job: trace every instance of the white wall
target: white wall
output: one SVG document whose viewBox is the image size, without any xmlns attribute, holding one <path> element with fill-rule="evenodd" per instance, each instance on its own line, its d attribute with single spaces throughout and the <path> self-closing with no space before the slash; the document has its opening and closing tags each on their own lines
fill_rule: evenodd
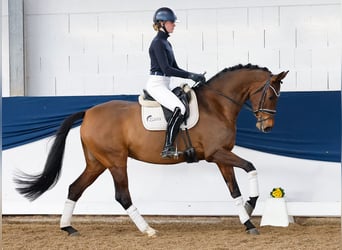
<svg viewBox="0 0 342 250">
<path fill-rule="evenodd" d="M 236 208 L 222 177 L 216 165 L 204 162 L 189 164 L 168 165 L 168 166 L 148 164 L 129 159 L 128 163 L 129 183 L 131 195 L 134 203 L 143 214 L 162 215 L 237 215 Z M 298 216 L 341 216 L 341 164 L 328 162 L 305 160 L 279 156 L 236 147 L 233 151 L 240 156 L 252 162 L 258 170 L 260 195 L 255 214 L 262 215 L 264 203 L 269 197 L 269 193 L 272 189 L 279 186 L 285 189 L 289 215 Z M 60 180 L 52 190 L 48 191 L 34 202 L 29 202 L 15 191 L 15 185 L 13 179 L 15 172 L 19 170 L 34 174 L 42 171 L 52 139 L 49 138 L 12 149 L 3 151 L 2 188 L 2 214 L 58 214 L 62 212 L 69 185 L 80 175 L 84 168 L 85 163 L 79 137 L 79 128 L 75 128 L 70 133 L 67 141 L 63 167 Z M 110 174 L 107 170 L 85 192 L 77 204 L 75 214 L 125 214 L 125 212 L 114 199 L 114 186 Z M 244 198 L 248 199 L 248 182 L 246 174 L 242 170 L 236 169 L 237 179 Z"/>
<path fill-rule="evenodd" d="M 1 63 L 2 71 L 1 82 L 2 80 L 2 95 L 5 96 L 9 96 L 9 42 L 8 31 L 9 33 L 8 26 L 8 5 L 6 0 L 2 0 L 1 3 L 2 18 L 1 21 L 1 44 L 2 54 L 1 52 L 2 59 Z"/>
<path fill-rule="evenodd" d="M 129 1 L 125 3 L 113 0 L 89 0 L 80 2 L 75 0 L 25 0 L 26 95 L 86 95 L 109 94 L 138 94 L 144 86 L 148 76 L 149 66 L 148 50 L 149 44 L 155 33 L 151 28 L 153 12 L 159 7 L 165 5 L 172 7 L 181 21 L 170 39 L 174 47 L 179 65 L 191 71 L 200 72 L 207 71 L 209 77 L 226 67 L 241 63 L 251 63 L 269 67 L 274 74 L 284 70 L 290 70 L 282 90 L 300 91 L 305 90 L 337 90 L 341 89 L 340 78 L 340 1 L 309 1 L 303 0 L 261 1 L 185 1 Z M 3 92 L 8 95 L 8 78 L 4 75 Z M 8 17 L 3 13 L 4 26 Z"/>
</svg>

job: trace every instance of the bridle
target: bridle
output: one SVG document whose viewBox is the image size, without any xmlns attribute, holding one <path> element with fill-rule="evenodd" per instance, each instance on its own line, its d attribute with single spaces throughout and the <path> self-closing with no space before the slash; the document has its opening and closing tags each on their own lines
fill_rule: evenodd
<svg viewBox="0 0 342 250">
<path fill-rule="evenodd" d="M 270 78 L 265 82 L 266 83 L 262 86 L 252 94 L 251 95 L 251 96 L 256 94 L 262 90 L 262 94 L 259 103 L 258 109 L 254 110 L 253 110 L 252 106 L 248 103 L 244 103 L 242 104 L 238 102 L 232 98 L 214 89 L 207 84 L 206 83 L 198 85 L 201 86 L 205 86 L 210 90 L 223 97 L 233 103 L 241 107 L 245 107 L 248 110 L 254 113 L 255 117 L 258 113 L 265 113 L 270 115 L 273 116 L 276 114 L 276 110 L 263 108 L 268 90 L 271 89 L 274 93 L 277 98 L 280 96 L 280 92 L 277 92 L 275 88 L 271 85 L 271 78 Z M 269 116 L 268 118 L 260 119 L 259 118 L 257 122 L 262 122 L 271 118 Z"/>
<path fill-rule="evenodd" d="M 262 90 L 262 95 L 259 102 L 259 107 L 258 109 L 253 111 L 253 112 L 255 115 L 260 112 L 260 113 L 264 113 L 272 115 L 274 115 L 276 114 L 276 110 L 271 109 L 267 109 L 263 108 L 268 90 L 271 89 L 277 98 L 281 97 L 280 96 L 280 92 L 278 93 L 274 87 L 271 84 L 270 77 L 263 86 L 252 94 L 253 95 L 257 93 Z"/>
</svg>

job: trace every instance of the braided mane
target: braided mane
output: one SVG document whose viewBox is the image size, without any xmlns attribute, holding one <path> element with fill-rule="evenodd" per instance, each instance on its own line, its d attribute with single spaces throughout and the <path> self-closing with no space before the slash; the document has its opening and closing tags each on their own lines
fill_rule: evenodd
<svg viewBox="0 0 342 250">
<path fill-rule="evenodd" d="M 207 83 L 227 72 L 229 72 L 243 69 L 254 70 L 260 70 L 271 73 L 271 71 L 266 67 L 261 67 L 257 65 L 254 65 L 249 63 L 249 64 L 244 65 L 240 64 L 227 68 L 224 69 L 219 72 L 207 81 Z"/>
</svg>

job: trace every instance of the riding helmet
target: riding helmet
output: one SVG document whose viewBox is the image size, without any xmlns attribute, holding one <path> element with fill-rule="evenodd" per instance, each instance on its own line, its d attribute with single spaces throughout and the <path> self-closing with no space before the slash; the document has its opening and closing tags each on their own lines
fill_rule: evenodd
<svg viewBox="0 0 342 250">
<path fill-rule="evenodd" d="M 174 22 L 178 19 L 177 18 L 174 12 L 170 8 L 166 7 L 161 7 L 163 8 L 159 8 L 155 13 L 153 17 L 153 21 L 154 23 L 158 23 L 160 21 L 169 21 Z"/>
</svg>

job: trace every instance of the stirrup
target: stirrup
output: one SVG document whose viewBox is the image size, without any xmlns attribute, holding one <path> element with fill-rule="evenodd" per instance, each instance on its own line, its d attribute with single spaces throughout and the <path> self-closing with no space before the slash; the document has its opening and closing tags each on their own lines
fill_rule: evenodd
<svg viewBox="0 0 342 250">
<path fill-rule="evenodd" d="M 173 158 L 177 159 L 179 154 L 178 149 L 173 146 L 168 146 L 170 147 L 165 147 L 161 153 L 161 157 L 164 158 Z"/>
</svg>

